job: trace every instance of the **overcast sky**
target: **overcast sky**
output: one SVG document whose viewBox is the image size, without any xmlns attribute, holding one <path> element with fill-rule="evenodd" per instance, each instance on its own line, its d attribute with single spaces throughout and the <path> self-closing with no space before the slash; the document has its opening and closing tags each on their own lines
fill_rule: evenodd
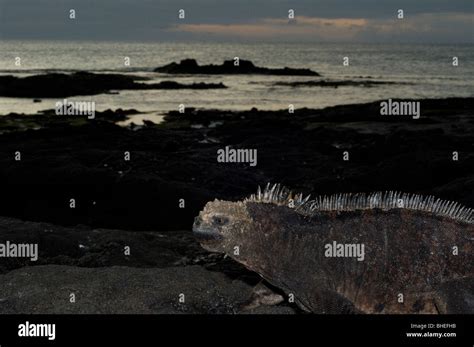
<svg viewBox="0 0 474 347">
<path fill-rule="evenodd" d="M 474 43 L 474 0 L 270 0 L 0 0 L 0 38 L 7 39 L 119 40 L 154 41 L 228 40 L 245 41 L 352 42 L 399 42 Z M 288 23 L 288 9 L 294 9 L 297 21 Z M 178 20 L 178 9 L 185 9 L 185 20 Z M 405 17 L 402 21 L 396 18 L 398 9 L 403 9 Z M 69 19 L 69 9 L 76 9 L 76 20 Z"/>
</svg>

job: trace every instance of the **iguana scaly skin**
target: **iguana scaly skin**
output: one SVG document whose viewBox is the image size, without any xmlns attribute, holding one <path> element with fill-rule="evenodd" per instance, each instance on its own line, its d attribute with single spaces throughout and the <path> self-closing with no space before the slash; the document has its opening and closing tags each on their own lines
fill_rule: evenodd
<svg viewBox="0 0 474 347">
<path fill-rule="evenodd" d="M 196 218 L 193 229 L 202 246 L 209 251 L 225 253 L 251 270 L 257 272 L 267 281 L 292 296 L 300 307 L 307 311 L 318 313 L 441 313 L 474 312 L 474 214 L 472 209 L 430 197 L 401 193 L 343 194 L 309 200 L 301 195 L 294 196 L 286 188 L 268 185 L 266 189 L 243 201 L 233 202 L 216 200 L 208 203 Z M 364 245 L 364 257 L 329 257 L 326 249 L 334 243 L 346 245 Z"/>
</svg>

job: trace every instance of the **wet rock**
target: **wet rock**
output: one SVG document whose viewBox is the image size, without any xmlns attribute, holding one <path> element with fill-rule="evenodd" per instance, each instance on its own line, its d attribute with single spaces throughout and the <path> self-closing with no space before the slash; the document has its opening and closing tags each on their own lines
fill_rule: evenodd
<svg viewBox="0 0 474 347">
<path fill-rule="evenodd" d="M 379 102 L 331 107 L 319 110 L 298 109 L 290 117 L 287 111 L 228 111 L 187 109 L 185 115 L 170 111 L 164 123 L 133 130 L 115 125 L 116 121 L 133 110 L 106 111 L 93 121 L 71 123 L 51 115 L 12 115 L 0 117 L 0 170 L 0 214 L 23 219 L 0 218 L 0 241 L 37 242 L 40 246 L 40 258 L 36 264 L 17 259 L 0 259 L 0 313 L 76 313 L 125 312 L 162 313 L 224 313 L 239 312 L 252 296 L 251 291 L 260 278 L 228 258 L 205 252 L 194 240 L 190 231 L 194 218 L 206 202 L 215 198 L 237 200 L 255 192 L 256 186 L 272 182 L 281 182 L 296 190 L 316 194 L 394 190 L 435 195 L 441 198 L 458 201 L 470 207 L 474 206 L 473 106 L 474 98 L 452 98 L 437 100 L 421 100 L 421 118 L 415 121 L 410 118 L 381 116 Z M 237 148 L 258 149 L 258 165 L 254 168 L 244 163 L 217 163 L 216 151 L 228 145 Z M 292 313 L 292 308 L 280 305 L 251 308 L 252 313 Z M 186 291 L 180 288 L 190 288 L 191 297 L 185 306 L 177 304 L 176 292 Z M 39 130 L 21 129 L 36 118 L 42 122 Z M 78 307 L 68 302 L 71 288 L 78 292 Z M 350 150 L 349 162 L 342 160 L 343 150 Z M 76 198 L 76 209 L 69 208 L 70 198 Z M 131 249 L 131 256 L 124 256 L 124 248 L 127 244 Z M 130 151 L 132 160 L 124 161 L 124 151 Z M 459 151 L 459 161 L 453 161 L 453 150 Z M 14 160 L 15 151 L 21 151 L 21 161 Z M 180 198 L 185 200 L 184 209 L 179 206 Z M 456 305 L 464 304 L 452 297 Z"/>
<path fill-rule="evenodd" d="M 142 269 L 129 267 L 84 268 L 54 265 L 26 267 L 0 276 L 0 314 L 180 314 L 238 313 L 240 305 L 251 296 L 252 287 L 244 282 L 227 278 L 224 274 L 208 271 L 199 266 Z M 75 295 L 75 303 L 70 302 L 71 292 Z M 184 304 L 178 300 L 183 293 Z M 267 308 L 267 313 L 272 313 L 271 309 Z"/>
<path fill-rule="evenodd" d="M 25 266 L 36 266 L 53 264 L 86 267 L 127 266 L 141 268 L 160 268 L 181 266 L 198 265 L 211 271 L 225 273 L 230 279 L 238 279 L 252 285 L 257 284 L 260 280 L 259 276 L 231 259 L 219 254 L 207 252 L 197 243 L 190 230 L 157 231 L 129 231 L 114 229 L 95 229 L 82 225 L 68 227 L 47 223 L 37 223 L 10 218 L 0 217 L 0 244 L 38 244 L 38 260 L 32 261 L 28 258 L 15 257 L 11 258 L 0 258 L 0 275 Z"/>
<path fill-rule="evenodd" d="M 198 261 L 197 259 L 207 254 L 195 241 L 190 231 L 152 232 L 133 232 L 121 230 L 93 229 L 86 226 L 65 227 L 47 223 L 36 223 L 0 217 L 0 243 L 10 242 L 17 243 L 38 244 L 39 252 L 39 259 L 35 262 L 31 262 L 27 259 L 19 258 L 0 258 L 0 274 L 26 265 L 63 264 L 87 267 L 96 267 L 118 265 L 140 267 L 166 267 L 178 264 L 185 265 L 193 264 L 195 259 L 201 265 L 206 265 L 206 261 Z M 130 255 L 125 255 L 125 247 L 129 247 Z"/>
<path fill-rule="evenodd" d="M 324 194 L 394 190 L 426 194 L 435 194 L 440 198 L 458 201 L 468 206 L 474 206 L 472 191 L 474 164 L 472 135 L 474 128 L 472 119 L 473 98 L 421 100 L 421 118 L 417 120 L 401 116 L 381 116 L 379 103 L 336 106 L 320 110 L 298 109 L 289 117 L 287 111 L 250 111 L 187 110 L 185 114 L 170 111 L 163 124 L 132 130 L 115 125 L 111 122 L 89 122 L 76 126 L 58 123 L 58 119 L 53 117 L 40 130 L 6 133 L 0 136 L 0 187 L 3 197 L 0 201 L 2 215 L 71 226 L 85 224 L 97 228 L 136 230 L 190 230 L 194 218 L 206 202 L 215 199 L 241 199 L 256 191 L 256 186 L 272 182 L 280 182 L 305 193 Z M 243 163 L 217 163 L 217 150 L 226 146 L 257 149 L 258 163 L 255 168 Z M 342 161 L 342 153 L 347 149 L 350 153 L 350 162 Z M 76 197 L 77 207 L 70 210 L 68 200 Z M 22 161 L 13 160 L 14 152 L 22 151 Z M 132 161 L 124 161 L 124 151 L 131 151 Z M 458 161 L 451 160 L 455 149 L 461 155 Z M 185 199 L 185 208 L 179 208 L 179 199 Z M 214 122 L 221 122 L 218 127 L 209 127 Z M 454 130 L 451 124 L 456 124 L 460 127 Z M 201 128 L 192 128 L 199 123 Z"/>
<path fill-rule="evenodd" d="M 55 109 L 49 109 L 41 111 L 38 114 L 29 116 L 30 115 L 11 113 L 7 115 L 0 117 L 0 134 L 17 131 L 36 130 L 53 127 L 58 128 L 71 126 L 75 127 L 88 124 L 89 122 L 114 124 L 117 122 L 125 120 L 130 116 L 140 113 L 134 109 L 123 110 L 119 108 L 116 110 L 95 111 L 92 119 L 89 118 L 91 114 L 73 115 L 57 115 Z"/>
<path fill-rule="evenodd" d="M 151 232 L 133 232 L 121 230 L 94 229 L 80 225 L 68 228 L 47 223 L 36 223 L 1 217 L 0 222 L 0 244 L 38 244 L 38 260 L 33 262 L 28 258 L 0 258 L 0 314 L 11 313 L 219 313 L 236 313 L 247 310 L 245 305 L 253 296 L 254 286 L 261 281 L 260 277 L 232 260 L 219 254 L 208 253 L 196 242 L 190 231 Z M 279 313 L 284 303 L 275 308 L 267 307 L 265 313 Z M 77 296 L 77 303 L 71 304 L 68 300 L 71 292 Z M 178 296 L 185 293 L 185 304 L 179 303 Z M 281 302 L 271 302 L 272 307 Z M 257 304 L 251 309 L 259 309 Z"/>
</svg>

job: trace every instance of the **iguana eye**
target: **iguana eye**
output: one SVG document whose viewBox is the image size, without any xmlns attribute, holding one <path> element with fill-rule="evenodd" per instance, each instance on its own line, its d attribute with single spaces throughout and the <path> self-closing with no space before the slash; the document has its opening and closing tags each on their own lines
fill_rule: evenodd
<svg viewBox="0 0 474 347">
<path fill-rule="evenodd" d="M 215 216 L 212 218 L 213 224 L 218 225 L 222 225 L 220 226 L 227 224 L 229 220 L 228 219 L 228 218 L 220 216 Z"/>
</svg>

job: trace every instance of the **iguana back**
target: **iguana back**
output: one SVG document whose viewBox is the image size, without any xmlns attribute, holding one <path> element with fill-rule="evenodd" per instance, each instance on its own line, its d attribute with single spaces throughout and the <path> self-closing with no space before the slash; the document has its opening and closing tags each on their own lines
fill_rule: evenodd
<svg viewBox="0 0 474 347">
<path fill-rule="evenodd" d="M 292 296 L 304 310 L 321 313 L 365 312 L 370 313 L 430 313 L 460 311 L 471 298 L 464 296 L 453 301 L 453 296 L 459 296 L 459 292 L 473 293 L 470 286 L 474 277 L 474 227 L 472 210 L 453 203 L 415 195 L 396 193 L 376 193 L 369 195 L 360 194 L 354 195 L 346 194 L 319 198 L 315 200 L 304 199 L 301 195 L 293 197 L 289 191 L 278 186 L 268 187 L 243 202 L 231 203 L 217 201 L 201 214 L 227 216 L 234 223 L 231 232 L 222 228 L 217 232 L 224 237 L 217 250 L 225 252 Z M 211 249 L 216 248 L 208 243 L 205 247 Z M 202 225 L 194 228 L 203 231 Z"/>
</svg>

